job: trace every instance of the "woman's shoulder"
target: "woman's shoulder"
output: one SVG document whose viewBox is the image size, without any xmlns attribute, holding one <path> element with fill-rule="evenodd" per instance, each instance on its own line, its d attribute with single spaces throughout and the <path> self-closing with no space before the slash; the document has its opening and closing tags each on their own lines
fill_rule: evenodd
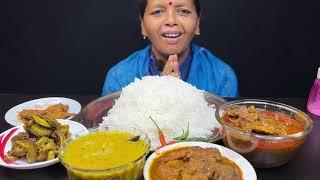
<svg viewBox="0 0 320 180">
<path fill-rule="evenodd" d="M 150 46 L 148 46 L 143 49 L 141 49 L 131 54 L 127 57 L 126 58 L 121 60 L 110 69 L 110 71 L 123 71 L 127 69 L 131 69 L 137 66 L 145 64 L 147 59 L 149 50 L 150 50 Z"/>
<path fill-rule="evenodd" d="M 215 55 L 209 50 L 204 47 L 202 47 L 194 44 L 192 45 L 194 56 L 194 58 L 198 60 L 196 61 L 199 63 L 205 63 L 207 67 L 208 66 L 212 66 L 215 70 L 222 71 L 234 71 L 232 67 L 228 64 Z"/>
<path fill-rule="evenodd" d="M 148 55 L 150 48 L 150 46 L 147 46 L 143 49 L 141 49 L 131 54 L 127 57 L 116 64 L 116 65 L 123 66 L 127 64 L 138 63 L 140 62 L 138 61 L 146 60 L 146 58 Z"/>
<path fill-rule="evenodd" d="M 238 82 L 236 74 L 232 67 L 205 48 L 197 46 L 198 45 L 193 45 L 195 63 L 192 71 L 195 72 L 199 72 L 206 73 L 207 80 L 212 83 L 216 84 L 212 86 L 208 86 L 208 87 L 207 91 L 216 93 L 221 96 L 226 97 L 234 97 L 238 96 Z M 200 74 L 196 73 L 194 73 L 198 75 Z"/>
<path fill-rule="evenodd" d="M 143 49 L 137 51 L 133 53 L 113 66 L 112 68 L 108 70 L 106 79 L 117 79 L 117 81 L 121 81 L 123 85 L 124 84 L 128 83 L 134 80 L 136 77 L 140 78 L 147 74 L 148 66 L 148 62 L 149 64 L 148 57 L 148 52 L 150 48 L 149 46 L 148 46 Z"/>
</svg>

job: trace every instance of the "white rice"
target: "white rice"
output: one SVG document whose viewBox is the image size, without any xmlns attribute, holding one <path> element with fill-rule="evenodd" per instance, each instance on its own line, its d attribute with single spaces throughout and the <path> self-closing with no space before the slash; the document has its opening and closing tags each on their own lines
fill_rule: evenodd
<svg viewBox="0 0 320 180">
<path fill-rule="evenodd" d="M 103 122 L 99 125 L 124 125 L 137 128 L 148 134 L 152 144 L 152 150 L 160 146 L 157 129 L 149 117 L 150 116 L 154 119 L 162 130 L 168 141 L 174 137 L 180 136 L 182 133 L 182 128 L 186 129 L 189 121 L 190 129 L 189 137 L 203 137 L 208 138 L 212 134 L 211 129 L 220 126 L 214 115 L 215 109 L 207 104 L 203 96 L 203 91 L 199 90 L 193 86 L 177 78 L 169 76 L 146 76 L 141 79 L 137 79 L 121 90 L 123 91 L 113 107 L 109 110 L 108 115 L 103 117 Z"/>
</svg>

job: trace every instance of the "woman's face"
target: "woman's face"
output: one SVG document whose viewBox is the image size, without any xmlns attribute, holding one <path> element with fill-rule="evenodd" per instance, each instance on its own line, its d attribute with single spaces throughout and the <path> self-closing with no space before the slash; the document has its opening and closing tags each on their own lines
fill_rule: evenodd
<svg viewBox="0 0 320 180">
<path fill-rule="evenodd" d="M 153 53 L 166 57 L 173 54 L 181 55 L 182 54 L 189 51 L 190 44 L 195 34 L 199 32 L 199 20 L 193 0 L 148 0 L 144 15 L 141 20 L 142 34 L 148 37 L 152 44 Z"/>
</svg>

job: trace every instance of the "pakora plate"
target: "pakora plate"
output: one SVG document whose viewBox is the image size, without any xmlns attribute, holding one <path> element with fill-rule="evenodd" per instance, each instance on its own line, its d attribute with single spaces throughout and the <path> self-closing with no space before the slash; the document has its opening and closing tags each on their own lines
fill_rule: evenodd
<svg viewBox="0 0 320 180">
<path fill-rule="evenodd" d="M 27 163 L 25 159 L 18 160 L 12 163 L 7 162 L 4 158 L 7 153 L 11 148 L 12 147 L 11 138 L 21 132 L 25 132 L 23 125 L 19 125 L 21 126 L 14 127 L 0 134 L 0 165 L 8 168 L 17 169 L 35 169 L 49 166 L 58 162 L 59 162 L 58 158 L 42 162 L 38 162 L 34 163 L 31 164 Z M 71 134 L 75 134 L 83 130 L 86 130 L 87 128 L 81 124 L 77 122 L 70 120 L 62 120 L 58 122 L 64 125 L 66 124 L 69 125 L 69 130 Z"/>
<path fill-rule="evenodd" d="M 72 99 L 61 97 L 50 97 L 46 98 L 42 98 L 29 101 L 23 103 L 15 106 L 6 112 L 5 117 L 6 122 L 14 126 L 18 126 L 23 124 L 21 120 L 19 118 L 19 112 L 26 109 L 42 110 L 47 108 L 48 106 L 61 103 L 69 106 L 68 112 L 76 114 L 80 112 L 81 108 L 81 107 L 80 103 Z"/>
</svg>

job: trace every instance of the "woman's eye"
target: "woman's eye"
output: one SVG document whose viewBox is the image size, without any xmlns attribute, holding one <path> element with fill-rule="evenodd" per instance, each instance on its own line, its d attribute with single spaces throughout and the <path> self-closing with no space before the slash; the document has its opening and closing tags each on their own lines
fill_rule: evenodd
<svg viewBox="0 0 320 180">
<path fill-rule="evenodd" d="M 153 15 L 159 15 L 163 13 L 163 10 L 155 10 L 150 13 Z"/>
<path fill-rule="evenodd" d="M 186 9 L 179 9 L 178 12 L 180 15 L 187 15 L 191 14 L 191 11 L 190 11 Z"/>
</svg>

